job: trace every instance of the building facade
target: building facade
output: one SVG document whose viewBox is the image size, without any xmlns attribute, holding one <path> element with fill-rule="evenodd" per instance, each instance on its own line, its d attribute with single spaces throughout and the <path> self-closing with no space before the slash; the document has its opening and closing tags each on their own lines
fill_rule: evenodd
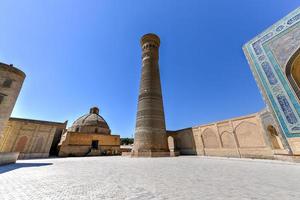
<svg viewBox="0 0 300 200">
<path fill-rule="evenodd" d="M 258 113 L 175 131 L 166 131 L 164 112 L 158 62 L 160 41 L 159 37 L 154 34 L 146 34 L 141 38 L 142 56 L 142 71 L 136 120 L 135 140 L 132 152 L 128 155 L 150 157 L 154 156 L 191 155 L 196 155 L 282 159 L 300 160 L 300 7 L 244 45 L 243 49 L 260 90 L 267 105 L 266 109 Z M 0 164 L 14 161 L 19 155 L 11 152 L 20 152 L 20 158 L 47 157 L 51 151 L 60 156 L 116 155 L 120 153 L 120 135 L 111 135 L 111 130 L 103 117 L 99 115 L 99 109 L 95 107 L 90 109 L 89 113 L 77 119 L 68 130 L 63 131 L 66 127 L 66 123 L 49 122 L 34 120 L 12 118 L 8 121 L 16 100 L 20 91 L 25 76 L 23 72 L 10 65 L 0 63 Z"/>
<path fill-rule="evenodd" d="M 201 155 L 214 156 L 237 157 L 264 158 L 294 160 L 300 160 L 300 53 L 300 7 L 244 45 L 243 49 L 247 58 L 256 81 L 267 105 L 267 108 L 261 112 L 245 116 L 204 125 L 197 126 L 176 131 L 168 131 L 168 142 L 170 151 L 179 151 L 181 155 Z"/>
<path fill-rule="evenodd" d="M 201 155 L 235 157 L 266 158 L 272 158 L 299 159 L 300 153 L 300 8 L 298 8 L 280 21 L 244 45 L 243 49 L 248 60 L 252 71 L 265 100 L 267 107 L 264 111 L 250 115 L 175 131 L 168 131 L 166 135 L 170 153 L 174 155 L 178 152 L 182 155 Z M 152 137 L 156 136 L 157 128 L 164 125 L 164 117 L 162 108 L 162 97 L 160 87 L 158 64 L 158 49 L 160 42 L 154 34 L 148 34 L 142 37 L 143 60 L 143 64 L 136 126 L 135 139 L 132 154 L 139 149 L 154 149 L 166 140 L 163 132 L 158 140 Z M 161 101 L 155 101 L 159 97 Z"/>
<path fill-rule="evenodd" d="M 72 126 L 65 131 L 61 138 L 59 145 L 59 156 L 63 157 L 70 156 L 89 156 L 112 155 L 120 155 L 120 135 L 111 135 L 111 131 L 107 123 L 102 116 L 99 115 L 99 109 L 96 107 L 91 108 L 89 113 L 82 116 L 75 121 Z"/>
<path fill-rule="evenodd" d="M 25 73 L 11 65 L 3 64 L 5 63 L 0 63 L 0 141 L 2 137 L 3 139 L 3 131 L 10 116 L 14 107 L 16 101 L 20 92 L 23 82 L 25 78 Z M 18 152 L 1 152 L 0 155 L 0 165 L 8 163 L 15 162 L 18 156 Z"/>
<path fill-rule="evenodd" d="M 66 123 L 53 122 L 37 120 L 16 118 L 10 118 L 4 130 L 4 137 L 0 141 L 0 152 L 19 152 L 18 159 L 37 158 L 42 158 L 49 157 L 51 146 L 56 146 L 57 148 L 58 143 L 54 144 L 55 142 L 54 138 L 61 134 L 66 127 Z"/>
<path fill-rule="evenodd" d="M 175 131 L 168 131 L 168 142 L 170 147 L 175 151 L 179 151 L 180 155 L 192 155 L 213 156 L 253 158 L 262 158 L 273 159 L 282 155 L 288 155 L 289 151 L 280 129 L 275 122 L 269 110 L 265 110 L 261 112 L 249 115 L 198 126 Z"/>
<path fill-rule="evenodd" d="M 251 69 L 265 101 L 269 108 L 277 123 L 281 128 L 283 135 L 282 135 L 287 142 L 291 155 L 296 155 L 300 156 L 300 8 L 297 9 L 244 45 L 243 49 L 248 60 Z"/>
</svg>

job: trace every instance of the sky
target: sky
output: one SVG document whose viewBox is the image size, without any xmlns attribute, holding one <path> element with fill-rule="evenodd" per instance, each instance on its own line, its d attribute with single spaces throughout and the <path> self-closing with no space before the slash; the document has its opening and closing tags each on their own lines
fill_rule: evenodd
<svg viewBox="0 0 300 200">
<path fill-rule="evenodd" d="M 139 42 L 141 36 L 147 33 L 156 33 L 161 40 L 159 61 L 167 130 L 175 130 L 254 113 L 262 110 L 265 106 L 242 50 L 242 45 L 295 9 L 300 5 L 300 0 L 181 0 L 176 1 L 172 0 L 64 0 L 26 0 L 22 1 L 10 0 L 0 0 L 1 13 L 0 22 L 0 62 L 13 64 L 25 72 L 27 76 L 12 115 L 14 117 L 63 122 L 68 119 L 68 127 L 80 116 L 89 112 L 89 107 L 98 106 L 101 114 L 107 121 L 113 134 L 119 134 L 123 137 L 133 137 L 138 97 L 139 80 L 141 73 L 141 48 Z"/>
</svg>

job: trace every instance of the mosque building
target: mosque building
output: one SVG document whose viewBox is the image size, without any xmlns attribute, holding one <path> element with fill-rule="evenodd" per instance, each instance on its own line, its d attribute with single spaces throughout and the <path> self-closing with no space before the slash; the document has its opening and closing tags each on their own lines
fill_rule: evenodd
<svg viewBox="0 0 300 200">
<path fill-rule="evenodd" d="M 45 158 L 51 155 L 58 155 L 57 145 L 60 139 L 62 132 L 66 129 L 67 122 L 54 122 L 39 120 L 16 118 L 11 117 L 8 121 L 5 128 L 3 133 L 3 137 L 0 141 L 0 152 L 18 152 L 18 159 L 41 158 Z"/>
<path fill-rule="evenodd" d="M 160 83 L 158 59 L 160 42 L 159 37 L 154 34 L 146 34 L 141 38 L 142 60 L 142 75 L 140 83 L 140 88 L 136 121 L 135 140 L 131 156 L 151 157 L 162 156 L 191 155 L 200 155 L 234 157 L 266 158 L 273 159 L 300 160 L 300 46 L 300 7 L 244 45 L 243 49 L 267 107 L 260 112 L 249 115 L 203 125 L 196 126 L 175 131 L 166 131 L 161 88 Z M 164 146 L 167 140 L 169 149 Z"/>
<path fill-rule="evenodd" d="M 58 144 L 59 150 L 59 156 L 89 156 L 112 155 L 120 155 L 120 135 L 111 135 L 111 131 L 107 123 L 102 116 L 99 115 L 99 109 L 96 107 L 91 108 L 89 113 L 84 115 L 77 119 L 69 129 L 62 135 L 60 143 Z"/>
<path fill-rule="evenodd" d="M 135 157 L 158 157 L 162 156 L 195 155 L 220 156 L 233 157 L 266 158 L 273 159 L 275 155 L 290 155 L 288 145 L 268 108 L 258 113 L 203 125 L 193 127 L 175 131 L 166 131 L 163 103 L 158 64 L 160 40 L 158 36 L 154 34 L 146 34 L 141 38 L 142 58 L 142 69 L 138 102 L 138 108 L 136 118 L 136 128 L 133 148 L 131 153 L 125 152 L 122 155 L 129 155 Z"/>
<path fill-rule="evenodd" d="M 50 121 L 16 118 L 10 117 L 12 111 L 20 91 L 26 74 L 12 65 L 0 63 L 0 165 L 14 162 L 18 159 L 41 158 L 45 158 L 51 156 L 85 156 L 108 155 L 113 155 L 120 154 L 120 135 L 111 135 L 111 131 L 106 121 L 99 114 L 99 109 L 95 107 L 90 109 L 90 113 L 81 117 L 67 130 L 67 121 L 63 122 L 54 122 Z"/>
<path fill-rule="evenodd" d="M 245 158 L 261 158 L 300 161 L 300 8 L 298 8 L 257 36 L 243 46 L 243 50 L 249 63 L 250 67 L 267 107 L 259 112 L 248 115 L 169 132 L 166 128 L 159 70 L 159 53 L 160 39 L 156 34 L 146 34 L 141 39 L 142 61 L 142 69 L 139 92 L 134 145 L 132 151 L 122 153 L 134 157 L 148 157 L 190 155 L 217 156 Z M 89 113 L 79 118 L 66 130 L 67 122 L 53 122 L 15 118 L 9 118 L 25 78 L 25 74 L 14 66 L 0 63 L 0 164 L 15 162 L 17 158 L 29 158 L 46 157 L 50 155 L 65 156 L 84 156 L 115 155 L 120 154 L 120 135 L 111 135 L 111 130 L 103 117 L 99 115 L 99 109 L 95 107 L 91 108 Z"/>
<path fill-rule="evenodd" d="M 0 144 L 4 139 L 3 135 L 4 136 L 3 132 L 7 122 L 11 114 L 18 96 L 26 76 L 24 72 L 18 69 L 12 65 L 8 65 L 3 63 L 0 63 Z M 10 162 L 14 162 L 17 158 L 19 153 L 15 153 L 11 151 L 0 151 L 0 164 Z"/>
</svg>

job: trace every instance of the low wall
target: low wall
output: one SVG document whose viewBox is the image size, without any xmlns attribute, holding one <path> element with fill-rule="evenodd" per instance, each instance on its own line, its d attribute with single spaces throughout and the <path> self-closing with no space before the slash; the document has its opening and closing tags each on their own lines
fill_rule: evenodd
<svg viewBox="0 0 300 200">
<path fill-rule="evenodd" d="M 25 159 L 40 158 L 47 158 L 49 157 L 49 153 L 20 153 L 18 159 Z"/>
<path fill-rule="evenodd" d="M 273 122 L 264 120 L 262 122 L 262 114 L 265 118 L 271 114 L 267 111 L 262 112 L 217 122 L 205 125 L 197 126 L 176 131 L 167 131 L 169 147 L 173 147 L 175 151 L 179 151 L 181 155 L 197 155 L 225 157 L 248 158 L 261 158 L 274 159 L 274 154 L 278 153 L 283 154 L 287 151 L 282 144 L 280 136 L 273 136 L 273 140 L 272 139 L 267 129 L 271 126 L 275 129 Z M 272 141 L 276 139 L 278 143 L 277 147 L 278 149 L 274 149 Z"/>
<path fill-rule="evenodd" d="M 10 164 L 11 163 L 15 163 L 19 155 L 19 153 L 17 152 L 11 152 L 3 153 L 5 152 L 0 152 L 0 165 Z"/>
</svg>

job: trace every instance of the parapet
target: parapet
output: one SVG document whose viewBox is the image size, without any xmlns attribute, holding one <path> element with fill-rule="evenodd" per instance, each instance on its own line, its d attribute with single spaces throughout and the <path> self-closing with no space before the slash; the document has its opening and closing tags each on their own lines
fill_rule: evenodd
<svg viewBox="0 0 300 200">
<path fill-rule="evenodd" d="M 10 65 L 3 63 L 0 62 L 0 70 L 6 71 L 10 71 L 9 72 L 17 74 L 23 78 L 27 77 L 26 76 L 26 74 L 22 71 L 19 69 L 15 67 L 11 64 Z"/>
<path fill-rule="evenodd" d="M 147 33 L 149 34 L 145 34 L 144 37 L 143 35 L 140 41 L 141 46 L 142 46 L 146 43 L 154 44 L 157 48 L 160 46 L 160 39 L 157 35 L 152 33 Z"/>
</svg>

